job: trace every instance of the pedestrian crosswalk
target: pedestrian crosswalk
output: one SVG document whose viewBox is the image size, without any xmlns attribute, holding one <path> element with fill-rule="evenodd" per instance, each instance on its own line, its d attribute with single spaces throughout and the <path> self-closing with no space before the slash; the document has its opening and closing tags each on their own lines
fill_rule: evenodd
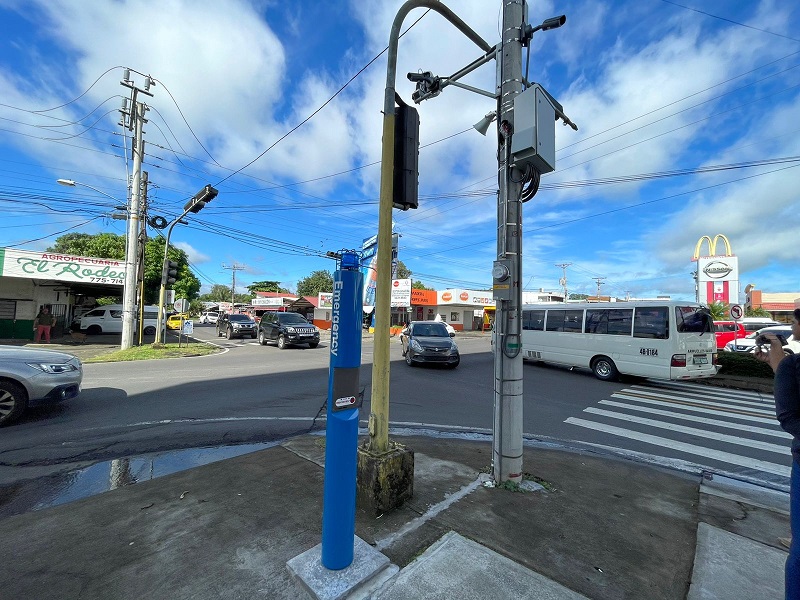
<svg viewBox="0 0 800 600">
<path fill-rule="evenodd" d="M 741 473 L 750 477 L 789 478 L 791 459 L 790 449 L 792 436 L 781 429 L 775 418 L 774 401 L 770 394 L 727 389 L 692 383 L 647 381 L 621 390 L 585 409 L 582 415 L 566 419 L 565 423 L 593 431 L 592 440 L 610 445 L 684 460 L 718 469 Z"/>
</svg>

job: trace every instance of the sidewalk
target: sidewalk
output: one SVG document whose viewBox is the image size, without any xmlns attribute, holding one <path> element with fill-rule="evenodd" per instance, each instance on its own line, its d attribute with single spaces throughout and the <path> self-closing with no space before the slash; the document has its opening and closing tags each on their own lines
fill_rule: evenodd
<svg viewBox="0 0 800 600">
<path fill-rule="evenodd" d="M 415 497 L 403 507 L 379 518 L 357 511 L 356 536 L 387 559 L 377 586 L 364 588 L 353 596 L 396 600 L 431 598 L 631 599 L 666 600 L 713 598 L 777 600 L 783 597 L 783 564 L 786 556 L 776 538 L 788 536 L 788 499 L 784 495 L 717 479 L 712 481 L 598 454 L 541 447 L 525 447 L 524 467 L 544 488 L 523 492 L 483 486 L 491 459 L 491 443 L 454 438 L 394 437 L 415 451 Z M 7 567 L 0 574 L 0 595 L 8 598 L 65 599 L 291 599 L 307 597 L 286 563 L 320 543 L 324 449 L 324 437 L 311 435 L 288 440 L 283 445 L 123 488 L 65 505 L 0 520 L 0 553 Z"/>
</svg>

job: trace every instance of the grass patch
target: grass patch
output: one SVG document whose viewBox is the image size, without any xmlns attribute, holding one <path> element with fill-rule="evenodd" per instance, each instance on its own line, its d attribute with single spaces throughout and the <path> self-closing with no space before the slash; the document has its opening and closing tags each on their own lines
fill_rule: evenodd
<svg viewBox="0 0 800 600">
<path fill-rule="evenodd" d="M 179 347 L 175 344 L 161 344 L 145 345 L 117 351 L 87 359 L 82 362 L 89 363 L 129 361 L 185 357 L 200 356 L 211 354 L 218 352 L 219 348 L 208 344 L 198 343 L 193 343 Z"/>
<path fill-rule="evenodd" d="M 549 482 L 539 477 L 526 472 L 523 475 L 523 480 L 532 481 L 542 486 L 546 490 L 551 492 L 555 491 L 555 487 Z"/>
</svg>

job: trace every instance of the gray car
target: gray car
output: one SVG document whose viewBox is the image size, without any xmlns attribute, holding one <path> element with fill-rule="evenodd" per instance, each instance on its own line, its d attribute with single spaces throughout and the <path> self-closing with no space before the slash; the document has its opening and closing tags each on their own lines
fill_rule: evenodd
<svg viewBox="0 0 800 600">
<path fill-rule="evenodd" d="M 4 425 L 19 417 L 27 407 L 43 404 L 58 402 L 75 397 L 80 393 L 83 372 L 81 361 L 75 356 L 65 353 L 53 351 L 1 345 L 0 350 L 0 425 Z"/>
<path fill-rule="evenodd" d="M 448 333 L 444 323 L 432 321 L 413 321 L 403 330 L 400 337 L 402 346 L 402 352 L 406 362 L 410 366 L 423 363 L 431 363 L 442 364 L 452 368 L 457 367 L 460 362 L 460 357 L 457 345 L 451 338 L 453 334 Z"/>
</svg>

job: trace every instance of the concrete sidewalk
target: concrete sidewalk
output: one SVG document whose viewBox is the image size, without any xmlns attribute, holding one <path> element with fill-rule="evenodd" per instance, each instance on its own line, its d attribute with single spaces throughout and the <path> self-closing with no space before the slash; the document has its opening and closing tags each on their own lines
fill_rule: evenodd
<svg viewBox="0 0 800 600">
<path fill-rule="evenodd" d="M 387 559 L 379 577 L 350 596 L 388 599 L 421 598 L 683 599 L 720 598 L 731 600 L 782 598 L 784 553 L 776 538 L 788 536 L 788 498 L 783 494 L 719 479 L 707 480 L 594 453 L 526 447 L 524 461 L 530 492 L 484 486 L 492 454 L 490 443 L 453 438 L 395 437 L 415 452 L 415 497 L 401 509 L 377 518 L 357 510 L 356 536 Z M 308 596 L 286 564 L 321 542 L 324 437 L 311 435 L 296 438 L 276 447 L 123 488 L 65 505 L 0 520 L 0 553 L 6 566 L 0 574 L 0 597 L 24 599 L 294 599 Z"/>
</svg>

